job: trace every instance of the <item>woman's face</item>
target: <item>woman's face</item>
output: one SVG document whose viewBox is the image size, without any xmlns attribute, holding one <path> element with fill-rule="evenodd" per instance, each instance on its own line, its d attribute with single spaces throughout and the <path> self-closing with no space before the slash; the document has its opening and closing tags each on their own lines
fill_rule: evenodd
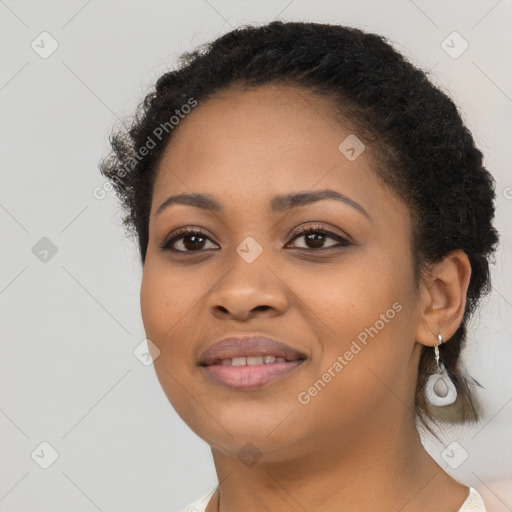
<svg viewBox="0 0 512 512">
<path fill-rule="evenodd" d="M 420 320 L 411 253 L 411 218 L 408 210 L 370 170 L 368 145 L 362 154 L 350 131 L 336 125 L 326 100 L 299 89 L 265 86 L 253 90 L 227 90 L 200 104 L 177 126 L 159 167 L 152 200 L 148 245 L 141 290 L 142 317 L 147 337 L 161 350 L 153 363 L 160 383 L 177 413 L 201 438 L 225 454 L 236 455 L 249 440 L 266 461 L 290 459 L 309 452 L 345 446 L 355 434 L 374 434 L 411 415 L 420 350 L 415 338 Z M 210 377 L 210 371 L 199 365 L 203 351 L 226 336 L 262 335 L 275 339 L 308 356 L 305 361 L 290 372 L 251 390 L 234 389 Z M 204 194 L 220 205 L 216 211 L 174 201 L 157 213 L 164 200 L 180 194 Z M 330 189 L 346 200 L 331 198 L 296 203 L 276 199 L 299 193 L 316 194 Z M 164 251 L 160 246 L 183 226 L 204 233 L 198 238 L 185 234 Z M 296 232 L 310 226 L 317 235 Z M 319 227 L 331 233 L 323 237 Z"/>
</svg>

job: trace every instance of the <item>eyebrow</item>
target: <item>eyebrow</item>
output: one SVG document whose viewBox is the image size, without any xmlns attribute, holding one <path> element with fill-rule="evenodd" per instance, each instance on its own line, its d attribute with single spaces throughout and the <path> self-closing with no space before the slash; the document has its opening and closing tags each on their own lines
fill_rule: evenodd
<svg viewBox="0 0 512 512">
<path fill-rule="evenodd" d="M 333 199 L 349 205 L 371 220 L 369 215 L 365 209 L 358 203 L 352 199 L 341 193 L 330 189 L 316 191 L 308 191 L 292 193 L 285 195 L 275 196 L 271 201 L 271 208 L 273 212 L 283 212 L 291 209 L 308 205 L 321 200 Z M 223 206 L 210 195 L 197 193 L 191 194 L 183 194 L 168 197 L 158 208 L 155 213 L 155 216 L 173 204 L 182 204 L 214 212 L 222 212 Z"/>
</svg>

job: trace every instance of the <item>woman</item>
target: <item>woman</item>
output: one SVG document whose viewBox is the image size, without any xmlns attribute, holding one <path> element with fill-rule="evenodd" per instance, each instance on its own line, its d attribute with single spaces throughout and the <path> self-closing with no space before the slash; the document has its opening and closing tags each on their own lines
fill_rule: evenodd
<svg viewBox="0 0 512 512">
<path fill-rule="evenodd" d="M 276 22 L 239 28 L 181 58 L 179 68 L 161 76 L 142 104 L 129 130 L 113 133 L 111 154 L 102 163 L 101 172 L 112 181 L 125 209 L 124 224 L 137 235 L 142 265 L 141 313 L 159 381 L 172 405 L 191 429 L 211 446 L 219 484 L 187 511 L 363 511 L 442 512 L 486 510 L 479 494 L 444 472 L 423 448 L 417 427 L 433 429 L 438 418 L 453 417 L 470 423 L 480 419 L 470 380 L 459 363 L 468 321 L 480 297 L 489 290 L 489 259 L 499 239 L 494 227 L 494 182 L 453 102 L 380 36 L 353 28 L 318 23 Z"/>
</svg>

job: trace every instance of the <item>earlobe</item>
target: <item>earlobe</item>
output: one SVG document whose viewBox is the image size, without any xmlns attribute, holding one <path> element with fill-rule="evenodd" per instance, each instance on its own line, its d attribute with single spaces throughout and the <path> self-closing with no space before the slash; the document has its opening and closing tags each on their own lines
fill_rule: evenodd
<svg viewBox="0 0 512 512">
<path fill-rule="evenodd" d="M 442 261 L 432 265 L 425 270 L 421 279 L 420 290 L 420 320 L 416 337 L 418 343 L 428 346 L 434 346 L 437 342 L 437 335 L 441 333 L 445 341 L 449 341 L 460 325 L 465 311 L 467 291 L 469 285 L 471 273 L 471 265 L 467 256 L 462 250 L 456 250 L 445 256 Z"/>
</svg>

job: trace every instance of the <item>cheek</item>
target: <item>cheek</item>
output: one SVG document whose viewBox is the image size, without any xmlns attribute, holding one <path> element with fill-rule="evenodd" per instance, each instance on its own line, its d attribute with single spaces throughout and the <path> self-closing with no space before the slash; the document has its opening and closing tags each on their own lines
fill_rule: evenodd
<svg viewBox="0 0 512 512">
<path fill-rule="evenodd" d="M 199 287 L 183 277 L 186 271 L 176 272 L 170 272 L 165 266 L 147 257 L 145 263 L 140 292 L 140 301 L 141 313 L 146 337 L 152 341 L 160 350 L 160 354 L 153 362 L 153 366 L 158 379 L 169 401 L 180 416 L 186 421 L 190 421 L 189 402 L 189 393 L 194 394 L 193 388 L 190 384 L 190 365 L 194 364 L 192 351 L 188 342 L 197 337 L 198 323 L 193 321 L 193 316 L 196 311 L 193 306 L 199 307 L 198 298 Z"/>
<path fill-rule="evenodd" d="M 189 315 L 194 304 L 198 299 L 197 295 L 199 288 L 195 282 L 189 278 L 185 270 L 172 271 L 164 265 L 147 257 L 141 284 L 140 297 L 141 314 L 146 333 L 149 338 L 154 337 L 156 342 L 162 343 L 173 331 L 174 327 L 180 324 Z"/>
<path fill-rule="evenodd" d="M 378 258 L 372 258 L 370 253 L 361 254 L 340 266 L 313 271 L 304 270 L 293 288 L 300 300 L 306 307 L 300 307 L 307 316 L 306 322 L 312 326 L 320 344 L 313 370 L 326 385 L 319 383 L 322 398 L 314 398 L 318 406 L 322 401 L 341 400 L 346 410 L 367 408 L 389 394 L 388 386 L 400 388 L 407 392 L 406 378 L 414 337 L 413 313 L 414 303 L 411 276 L 404 262 L 399 262 L 391 256 L 387 258 L 381 252 Z"/>
<path fill-rule="evenodd" d="M 207 273 L 183 267 L 171 267 L 165 259 L 149 256 L 146 260 L 141 284 L 140 299 L 141 315 L 146 335 L 160 350 L 160 356 L 154 361 L 155 371 L 168 381 L 166 387 L 171 388 L 175 386 L 173 379 L 164 375 L 168 371 L 180 381 L 190 378 L 190 369 L 195 367 L 197 354 L 191 343 L 204 337 L 204 323 L 200 320 L 205 318 L 205 299 L 208 291 L 218 278 L 211 272 Z"/>
<path fill-rule="evenodd" d="M 159 339 L 159 335 L 169 323 L 170 319 L 167 318 L 165 305 L 169 299 L 165 292 L 166 288 L 164 284 L 166 280 L 158 277 L 158 274 L 147 258 L 141 283 L 140 302 L 142 319 L 147 337 L 151 339 L 160 347 Z"/>
<path fill-rule="evenodd" d="M 297 307 L 308 316 L 307 322 L 314 326 L 319 340 L 327 352 L 329 345 L 341 350 L 351 340 L 358 338 L 363 342 L 368 329 L 377 324 L 378 331 L 383 333 L 391 330 L 390 326 L 397 323 L 399 305 L 392 306 L 397 302 L 401 304 L 410 287 L 406 273 L 385 263 L 381 264 L 377 259 L 372 259 L 371 254 L 359 250 L 340 264 L 329 266 L 303 267 L 295 278 L 290 275 L 287 280 L 294 283 L 292 288 L 298 298 Z"/>
</svg>

